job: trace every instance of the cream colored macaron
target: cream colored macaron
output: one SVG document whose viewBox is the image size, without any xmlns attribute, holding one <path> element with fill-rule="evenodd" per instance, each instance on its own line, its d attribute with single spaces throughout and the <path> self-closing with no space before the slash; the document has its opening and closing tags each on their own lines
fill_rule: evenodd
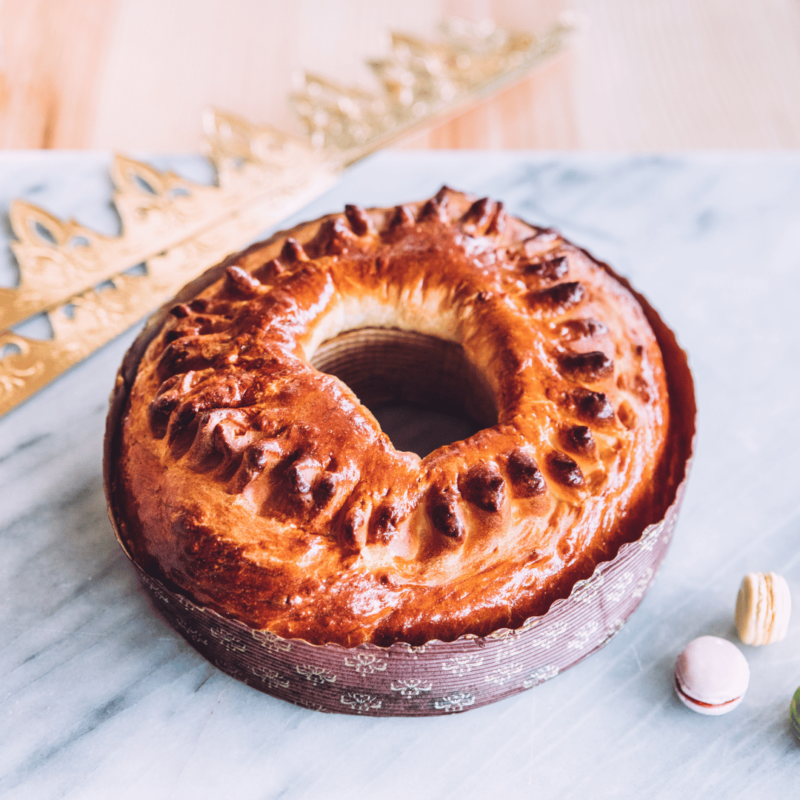
<svg viewBox="0 0 800 800">
<path fill-rule="evenodd" d="M 787 583 L 781 575 L 770 573 L 749 573 L 744 578 L 737 597 L 735 617 L 736 627 L 740 638 L 744 644 L 758 646 L 780 641 L 786 636 L 791 610 L 791 594 Z"/>
</svg>

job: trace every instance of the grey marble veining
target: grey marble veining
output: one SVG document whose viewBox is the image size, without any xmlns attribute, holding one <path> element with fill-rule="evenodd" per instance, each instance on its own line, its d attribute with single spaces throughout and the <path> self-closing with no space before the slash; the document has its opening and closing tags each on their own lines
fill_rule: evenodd
<svg viewBox="0 0 800 800">
<path fill-rule="evenodd" d="M 604 798 L 796 796 L 800 746 L 789 734 L 788 703 L 800 680 L 800 608 L 783 644 L 742 649 L 751 664 L 751 687 L 741 708 L 719 719 L 697 716 L 677 702 L 671 687 L 673 661 L 688 639 L 708 632 L 735 640 L 731 614 L 738 585 L 745 571 L 774 569 L 786 577 L 800 607 L 800 479 L 798 473 L 800 390 L 800 154 L 717 154 L 666 156 L 612 156 L 515 153 L 397 153 L 383 154 L 353 168 L 336 187 L 295 216 L 295 221 L 340 209 L 345 202 L 381 205 L 429 196 L 443 183 L 504 200 L 512 212 L 559 229 L 624 274 L 655 304 L 690 354 L 700 407 L 697 456 L 674 543 L 654 586 L 631 621 L 605 649 L 554 680 L 493 706 L 450 717 L 426 719 L 376 719 L 317 714 L 276 701 L 217 672 L 164 624 L 138 586 L 107 521 L 100 466 L 104 415 L 114 374 L 134 331 L 115 341 L 0 421 L 0 796 L 7 798 L 354 798 L 378 791 L 384 798 Z M 104 154 L 2 154 L 0 158 L 0 210 L 18 195 L 105 232 L 116 229 Z M 6 224 L 0 231 L 0 284 L 15 280 Z M 201 160 L 159 158 L 157 163 L 204 175 Z"/>
</svg>

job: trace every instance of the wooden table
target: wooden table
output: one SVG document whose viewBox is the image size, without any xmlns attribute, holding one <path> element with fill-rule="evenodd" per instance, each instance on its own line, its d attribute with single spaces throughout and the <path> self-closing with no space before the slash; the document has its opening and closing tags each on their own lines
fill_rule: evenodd
<svg viewBox="0 0 800 800">
<path fill-rule="evenodd" d="M 557 57 L 525 81 L 453 120 L 416 135 L 407 146 L 457 148 L 578 148 L 628 150 L 668 150 L 692 148 L 783 148 L 800 147 L 800 2 L 791 0 L 405 0 L 401 3 L 371 0 L 260 0 L 0 0 L 0 147 L 196 151 L 202 110 L 209 104 L 290 130 L 300 130 L 285 101 L 298 70 L 307 69 L 368 88 L 376 86 L 363 61 L 386 53 L 389 28 L 433 38 L 442 17 L 494 18 L 499 25 L 520 30 L 540 31 L 565 10 L 574 9 L 589 21 L 566 54 Z"/>
</svg>

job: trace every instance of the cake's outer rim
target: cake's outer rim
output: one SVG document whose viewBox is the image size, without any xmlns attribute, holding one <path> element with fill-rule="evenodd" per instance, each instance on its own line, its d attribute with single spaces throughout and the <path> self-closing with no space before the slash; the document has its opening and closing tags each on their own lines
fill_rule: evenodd
<svg viewBox="0 0 800 800">
<path fill-rule="evenodd" d="M 556 600 L 544 615 L 527 618 L 518 629 L 502 628 L 482 637 L 469 633 L 449 642 L 433 639 L 418 647 L 399 641 L 387 646 L 365 643 L 349 648 L 336 643 L 313 644 L 301 639 L 285 639 L 269 632 L 257 630 L 195 603 L 145 571 L 132 558 L 123 540 L 113 487 L 122 416 L 141 358 L 175 304 L 187 301 L 223 277 L 225 269 L 242 253 L 233 254 L 183 287 L 180 292 L 151 316 L 126 353 L 111 393 L 104 441 L 103 474 L 109 517 L 119 544 L 137 570 L 147 590 L 171 625 L 216 666 L 262 691 L 317 710 L 380 716 L 445 714 L 490 703 L 542 681 L 533 678 L 505 681 L 486 677 L 486 684 L 499 690 L 478 695 L 470 691 L 458 701 L 457 671 L 471 673 L 466 667 L 470 657 L 485 653 L 492 642 L 514 641 L 524 649 L 524 635 L 550 627 L 547 623 L 557 620 L 558 638 L 567 639 L 578 657 L 541 673 L 544 681 L 581 660 L 611 639 L 643 598 L 669 546 L 690 468 L 696 437 L 696 407 L 693 380 L 686 355 L 675 336 L 648 301 L 626 279 L 582 248 L 578 248 L 629 291 L 640 305 L 662 351 L 674 424 L 674 452 L 678 462 L 673 495 L 662 519 L 647 526 L 637 540 L 623 544 L 613 559 L 598 563 L 590 577 L 575 584 L 567 597 Z M 355 700 L 350 706 L 346 693 L 332 706 L 316 689 L 335 686 L 325 678 L 327 667 L 311 663 L 295 664 L 295 672 L 309 681 L 300 696 L 293 696 L 274 666 L 255 667 L 232 642 L 248 631 L 254 641 L 260 641 L 265 654 L 287 656 L 293 647 L 303 649 L 302 657 L 337 655 L 347 660 L 380 655 L 413 655 L 412 677 L 401 677 L 409 672 L 401 668 L 397 682 L 414 683 L 425 663 L 443 663 L 434 653 L 443 647 L 455 667 L 440 666 L 445 672 L 450 671 L 454 680 L 452 691 L 425 708 L 390 709 L 381 703 Z M 635 586 L 633 604 L 614 619 L 610 631 L 600 631 L 601 625 L 577 613 L 582 629 L 569 631 L 570 612 L 593 603 L 602 608 L 628 586 Z M 243 253 L 262 249 L 303 229 L 308 230 L 308 221 L 249 246 Z M 605 582 L 607 574 L 625 566 L 633 567 L 622 573 L 622 583 L 615 587 Z M 223 646 L 215 648 L 196 623 L 207 622 L 206 633 L 216 631 Z M 373 670 L 386 678 L 395 672 L 386 668 Z M 368 664 L 359 674 L 358 690 L 363 685 Z M 330 214 L 315 221 L 320 224 L 341 214 Z M 239 661 L 250 665 L 243 675 Z"/>
</svg>

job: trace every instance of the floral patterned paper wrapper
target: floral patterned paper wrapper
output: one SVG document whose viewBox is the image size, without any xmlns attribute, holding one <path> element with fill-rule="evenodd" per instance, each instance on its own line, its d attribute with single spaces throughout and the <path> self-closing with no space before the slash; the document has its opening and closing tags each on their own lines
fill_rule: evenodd
<svg viewBox="0 0 800 800">
<path fill-rule="evenodd" d="M 641 304 L 660 343 L 668 376 L 674 432 L 672 498 L 664 518 L 646 528 L 638 540 L 622 546 L 614 560 L 599 564 L 590 578 L 575 585 L 569 597 L 556 601 L 545 615 L 527 620 L 518 630 L 500 629 L 484 637 L 465 636 L 451 642 L 434 640 L 417 647 L 399 642 L 388 647 L 366 644 L 349 649 L 336 644 L 316 645 L 258 630 L 198 605 L 135 565 L 141 582 L 169 624 L 201 654 L 225 673 L 275 697 L 318 711 L 377 716 L 421 716 L 457 713 L 488 704 L 550 680 L 612 640 L 639 604 L 652 583 L 670 544 L 693 450 L 696 412 L 692 379 L 686 356 L 670 331 L 647 301 L 606 265 L 602 265 L 635 295 Z M 110 518 L 124 550 L 111 491 L 119 425 L 139 360 L 173 303 L 187 301 L 220 276 L 224 262 L 187 286 L 172 302 L 152 317 L 125 357 L 111 400 L 105 441 L 104 473 Z"/>
<path fill-rule="evenodd" d="M 255 630 L 194 604 L 138 569 L 142 582 L 168 622 L 207 659 L 230 675 L 262 691 L 304 707 L 322 711 L 383 716 L 419 716 L 459 712 L 493 702 L 551 679 L 607 643 L 620 629 L 646 593 L 667 550 L 676 518 L 674 511 L 663 522 L 648 529 L 645 536 L 577 586 L 567 600 L 558 601 L 545 616 L 530 620 L 519 630 L 501 630 L 482 638 L 467 636 L 453 642 L 432 641 L 417 647 L 399 643 L 386 648 L 366 644 L 351 649 L 335 645 L 313 645 L 301 640 L 287 640 L 265 631 Z"/>
</svg>

